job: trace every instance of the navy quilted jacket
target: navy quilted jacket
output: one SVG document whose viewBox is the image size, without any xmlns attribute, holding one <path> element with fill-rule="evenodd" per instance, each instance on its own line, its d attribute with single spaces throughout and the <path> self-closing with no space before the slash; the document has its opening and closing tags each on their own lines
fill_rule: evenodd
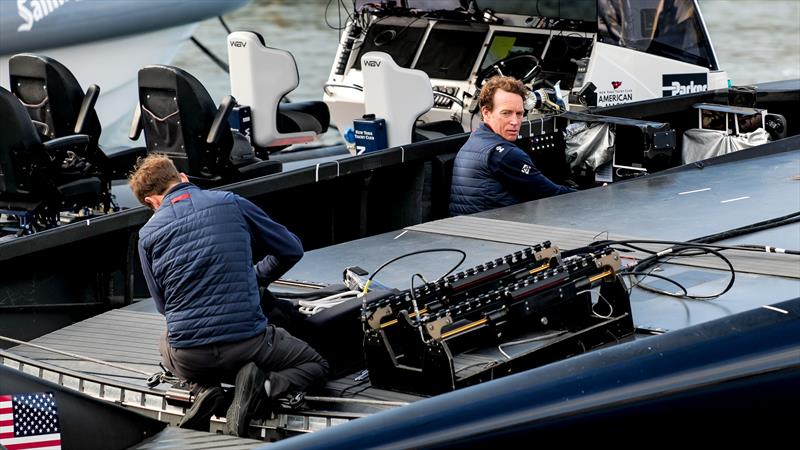
<svg viewBox="0 0 800 450">
<path fill-rule="evenodd" d="M 267 321 L 260 307 L 258 283 L 266 284 L 280 277 L 302 257 L 302 247 L 298 238 L 281 225 L 273 221 L 259 208 L 247 200 L 233 193 L 221 191 L 205 191 L 189 183 L 181 183 L 172 188 L 164 198 L 162 205 L 139 232 L 139 253 L 148 287 L 157 307 L 166 317 L 170 345 L 178 349 L 216 343 L 242 341 L 265 331 Z M 253 246 L 270 254 L 253 266 Z"/>
<path fill-rule="evenodd" d="M 532 200 L 575 191 L 573 189 L 553 183 L 536 168 L 530 158 L 523 150 L 492 131 L 485 123 L 481 123 L 457 154 L 454 164 L 449 209 L 452 216 L 470 214 Z"/>
</svg>

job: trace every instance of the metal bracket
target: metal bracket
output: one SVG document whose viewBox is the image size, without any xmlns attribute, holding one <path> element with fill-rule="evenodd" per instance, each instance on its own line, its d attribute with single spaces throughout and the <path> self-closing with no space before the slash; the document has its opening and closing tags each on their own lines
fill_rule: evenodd
<svg viewBox="0 0 800 450">
<path fill-rule="evenodd" d="M 552 245 L 547 248 L 543 248 L 540 250 L 535 252 L 534 256 L 537 261 L 547 260 L 558 257 L 561 254 L 559 249 L 556 245 Z"/>
<path fill-rule="evenodd" d="M 442 334 L 441 329 L 446 325 L 452 324 L 452 318 L 449 316 L 445 316 L 425 325 L 426 330 L 429 335 L 434 339 L 439 340 Z"/>
<path fill-rule="evenodd" d="M 615 250 L 610 253 L 595 259 L 595 263 L 599 269 L 608 269 L 612 271 L 615 276 L 618 273 L 621 267 L 621 263 L 619 255 Z"/>
<path fill-rule="evenodd" d="M 368 323 L 371 328 L 377 330 L 381 328 L 381 323 L 384 318 L 392 315 L 392 310 L 390 305 L 385 306 L 377 308 L 368 318 Z"/>
</svg>

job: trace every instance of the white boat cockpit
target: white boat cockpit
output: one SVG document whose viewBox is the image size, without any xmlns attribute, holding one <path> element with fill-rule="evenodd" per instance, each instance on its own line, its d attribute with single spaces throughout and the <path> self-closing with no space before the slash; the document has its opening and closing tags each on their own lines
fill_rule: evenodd
<svg viewBox="0 0 800 450">
<path fill-rule="evenodd" d="M 364 109 L 364 81 L 361 64 L 362 56 L 370 52 L 382 52 L 391 56 L 399 67 L 420 70 L 429 76 L 434 96 L 433 108 L 418 119 L 418 124 L 447 120 L 457 121 L 467 132 L 478 123 L 477 93 L 484 80 L 496 74 L 510 75 L 523 80 L 531 91 L 529 112 L 538 114 L 567 109 L 597 107 L 727 87 L 727 74 L 720 70 L 696 0 L 550 0 L 528 1 L 488 0 L 408 0 L 375 2 L 359 1 L 343 32 L 325 90 L 324 100 L 330 108 L 332 122 L 342 131 L 353 126 L 353 120 L 371 112 Z"/>
</svg>

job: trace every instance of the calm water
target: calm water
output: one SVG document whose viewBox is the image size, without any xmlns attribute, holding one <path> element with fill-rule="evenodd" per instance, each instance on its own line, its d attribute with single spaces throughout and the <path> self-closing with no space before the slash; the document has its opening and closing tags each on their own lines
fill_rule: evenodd
<svg viewBox="0 0 800 450">
<path fill-rule="evenodd" d="M 700 5 L 721 66 L 736 85 L 800 77 L 800 0 L 701 0 Z M 324 15 L 328 0 L 280 1 L 260 0 L 224 17 L 232 30 L 252 30 L 262 33 L 268 45 L 290 51 L 297 61 L 300 77 L 300 86 L 290 97 L 294 100 L 319 100 L 322 96 L 322 85 L 327 79 L 338 42 L 338 32 L 325 24 Z M 227 76 L 192 44 L 183 45 L 173 64 L 184 68 L 199 78 L 218 101 L 229 92 Z M 222 58 L 226 59 L 225 39 L 226 33 L 218 21 L 214 19 L 200 24 L 195 36 Z M 328 10 L 328 21 L 334 26 L 339 24 L 335 0 Z"/>
</svg>

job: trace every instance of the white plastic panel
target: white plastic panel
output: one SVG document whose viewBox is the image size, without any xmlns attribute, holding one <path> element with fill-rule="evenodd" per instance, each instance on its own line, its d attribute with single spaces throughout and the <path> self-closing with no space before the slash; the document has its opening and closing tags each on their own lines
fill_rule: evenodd
<svg viewBox="0 0 800 450">
<path fill-rule="evenodd" d="M 252 116 L 252 138 L 254 144 L 263 147 L 287 145 L 311 141 L 317 134 L 313 131 L 307 131 L 283 134 L 277 131 L 277 116 L 278 106 L 282 98 L 298 86 L 299 78 L 296 63 L 293 56 L 287 51 L 265 47 L 256 33 L 239 31 L 228 35 L 228 55 L 230 70 L 231 93 L 238 103 L 250 107 Z"/>
<path fill-rule="evenodd" d="M 365 110 L 367 114 L 374 114 L 378 118 L 384 118 L 387 123 L 387 135 L 389 148 L 407 144 L 412 142 L 412 133 L 415 121 L 421 115 L 430 110 L 433 105 L 433 95 L 429 78 L 425 73 L 419 70 L 408 69 L 398 66 L 388 54 L 381 52 L 370 52 L 362 56 L 362 69 L 364 81 Z"/>
</svg>

